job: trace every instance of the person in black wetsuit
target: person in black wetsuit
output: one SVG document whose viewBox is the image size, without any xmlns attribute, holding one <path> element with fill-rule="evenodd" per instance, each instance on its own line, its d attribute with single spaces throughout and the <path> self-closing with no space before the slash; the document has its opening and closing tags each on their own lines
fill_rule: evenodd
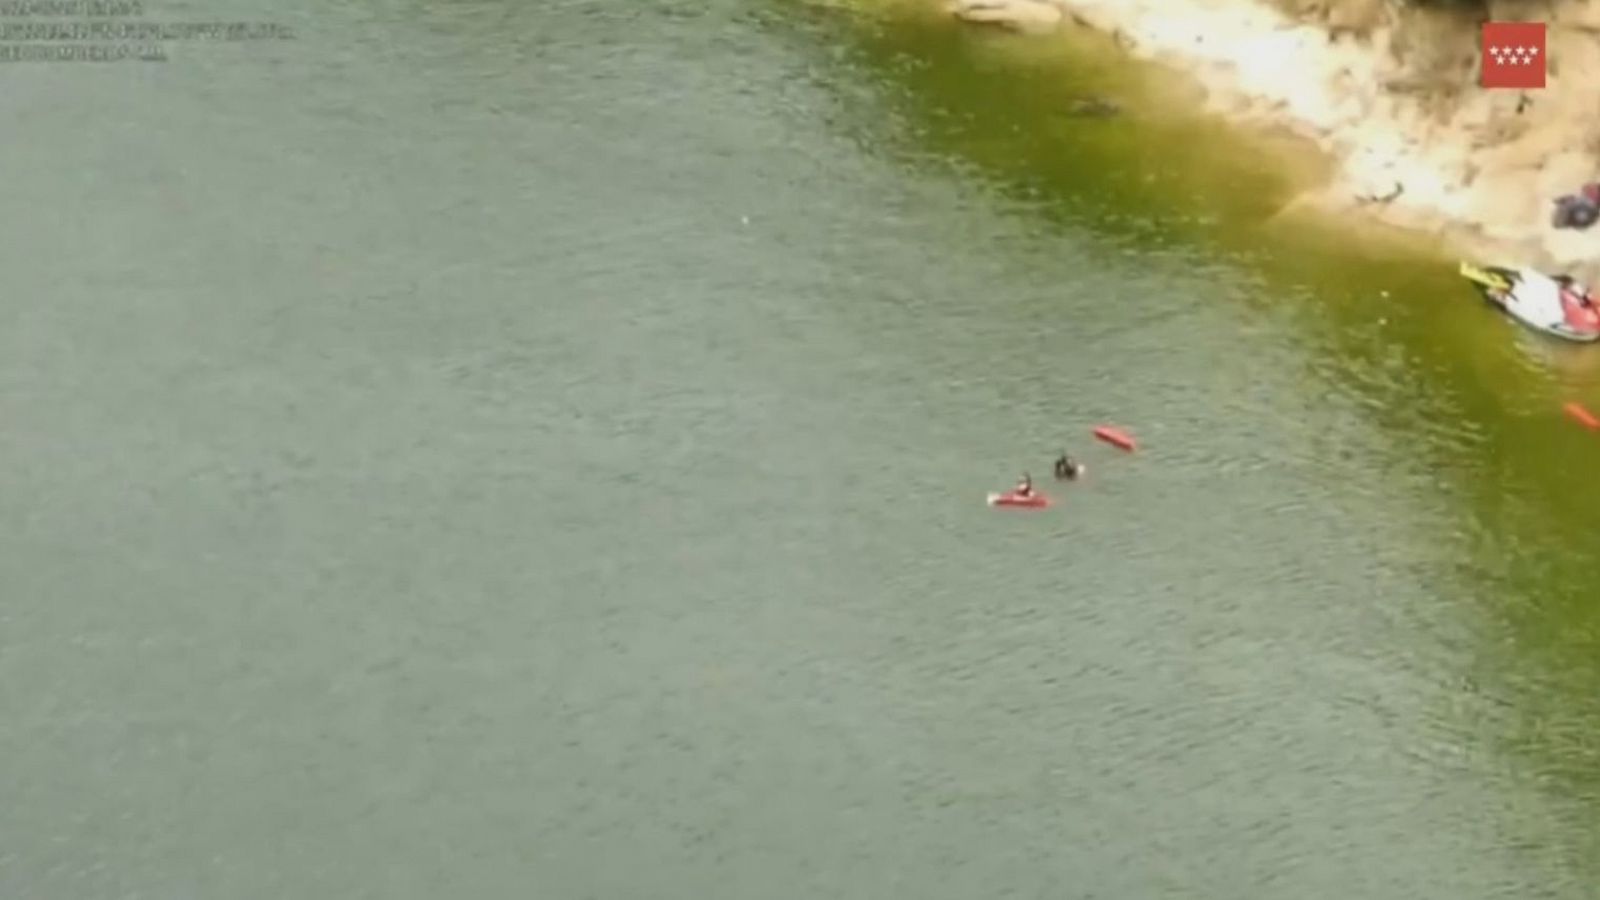
<svg viewBox="0 0 1600 900">
<path fill-rule="evenodd" d="M 1055 475 L 1057 479 L 1074 480 L 1083 472 L 1083 466 L 1063 451 L 1061 455 L 1055 462 Z"/>
<path fill-rule="evenodd" d="M 1558 284 L 1564 294 L 1569 296 L 1581 306 L 1585 308 L 1590 308 L 1594 307 L 1594 301 L 1588 288 L 1579 284 L 1569 275 L 1558 275 L 1552 279 Z"/>
<path fill-rule="evenodd" d="M 1021 498 L 1031 498 L 1033 495 L 1033 491 L 1030 473 L 1024 473 L 1014 490 L 1014 494 Z"/>
</svg>

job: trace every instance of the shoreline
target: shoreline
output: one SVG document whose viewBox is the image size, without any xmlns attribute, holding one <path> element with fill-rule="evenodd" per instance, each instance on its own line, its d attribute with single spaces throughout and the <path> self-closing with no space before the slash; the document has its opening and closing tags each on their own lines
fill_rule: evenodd
<svg viewBox="0 0 1600 900">
<path fill-rule="evenodd" d="M 1036 35 L 1076 26 L 1108 34 L 1125 52 L 1178 69 L 1203 88 L 1205 110 L 1237 124 L 1285 130 L 1312 143 L 1331 162 L 1329 181 L 1290 202 L 1283 213 L 1320 212 L 1354 226 L 1377 224 L 1433 239 L 1445 255 L 1567 272 L 1592 283 L 1600 282 L 1600 225 L 1585 232 L 1553 229 L 1549 220 L 1554 198 L 1600 176 L 1600 142 L 1586 131 L 1579 107 L 1600 108 L 1600 13 L 1582 10 L 1581 0 L 1555 0 L 1583 20 L 1551 28 L 1552 60 L 1561 52 L 1544 91 L 1529 92 L 1530 104 L 1515 90 L 1483 90 L 1476 87 L 1477 21 L 1455 13 L 1417 12 L 1408 21 L 1356 20 L 1337 1 L 1322 22 L 1298 21 L 1258 0 L 951 0 L 944 9 L 958 18 Z M 1353 3 L 1379 16 L 1378 3 Z"/>
</svg>

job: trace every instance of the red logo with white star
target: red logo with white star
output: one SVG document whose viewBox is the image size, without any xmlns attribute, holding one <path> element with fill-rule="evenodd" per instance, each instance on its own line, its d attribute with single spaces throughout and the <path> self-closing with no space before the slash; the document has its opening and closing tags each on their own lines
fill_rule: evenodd
<svg viewBox="0 0 1600 900">
<path fill-rule="evenodd" d="M 1491 22 L 1483 24 L 1482 35 L 1481 87 L 1487 88 L 1538 89 L 1546 86 L 1547 61 L 1546 46 L 1546 24 L 1537 22 Z"/>
</svg>

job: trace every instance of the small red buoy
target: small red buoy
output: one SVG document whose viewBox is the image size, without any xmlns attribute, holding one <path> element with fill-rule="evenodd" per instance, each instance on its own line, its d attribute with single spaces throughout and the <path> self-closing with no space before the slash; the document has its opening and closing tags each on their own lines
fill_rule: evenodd
<svg viewBox="0 0 1600 900">
<path fill-rule="evenodd" d="M 1564 408 L 1567 414 L 1577 422 L 1592 430 L 1600 430 L 1600 419 L 1591 413 L 1582 405 L 1576 402 L 1568 402 Z"/>
<path fill-rule="evenodd" d="M 1118 428 L 1110 426 L 1099 426 L 1093 429 L 1094 435 L 1101 440 L 1128 451 L 1136 450 L 1136 443 L 1133 438 L 1124 431 Z"/>
</svg>

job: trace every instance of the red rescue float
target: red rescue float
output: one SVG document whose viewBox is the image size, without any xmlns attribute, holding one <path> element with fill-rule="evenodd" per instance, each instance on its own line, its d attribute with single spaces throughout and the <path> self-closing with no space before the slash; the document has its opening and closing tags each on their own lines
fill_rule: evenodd
<svg viewBox="0 0 1600 900">
<path fill-rule="evenodd" d="M 1600 430 L 1600 419 L 1587 410 L 1584 406 L 1576 402 L 1568 402 L 1564 408 L 1567 414 L 1580 424 L 1592 430 Z"/>
<path fill-rule="evenodd" d="M 1127 451 L 1135 451 L 1137 442 L 1131 436 L 1121 429 L 1111 426 L 1098 426 L 1092 430 L 1096 438 Z"/>
<path fill-rule="evenodd" d="M 1040 509 L 1050 506 L 1050 501 L 1048 497 L 1038 492 L 1022 495 L 1014 491 L 1009 491 L 1004 493 L 988 493 L 987 498 L 987 504 L 993 507 L 1006 507 Z"/>
</svg>

